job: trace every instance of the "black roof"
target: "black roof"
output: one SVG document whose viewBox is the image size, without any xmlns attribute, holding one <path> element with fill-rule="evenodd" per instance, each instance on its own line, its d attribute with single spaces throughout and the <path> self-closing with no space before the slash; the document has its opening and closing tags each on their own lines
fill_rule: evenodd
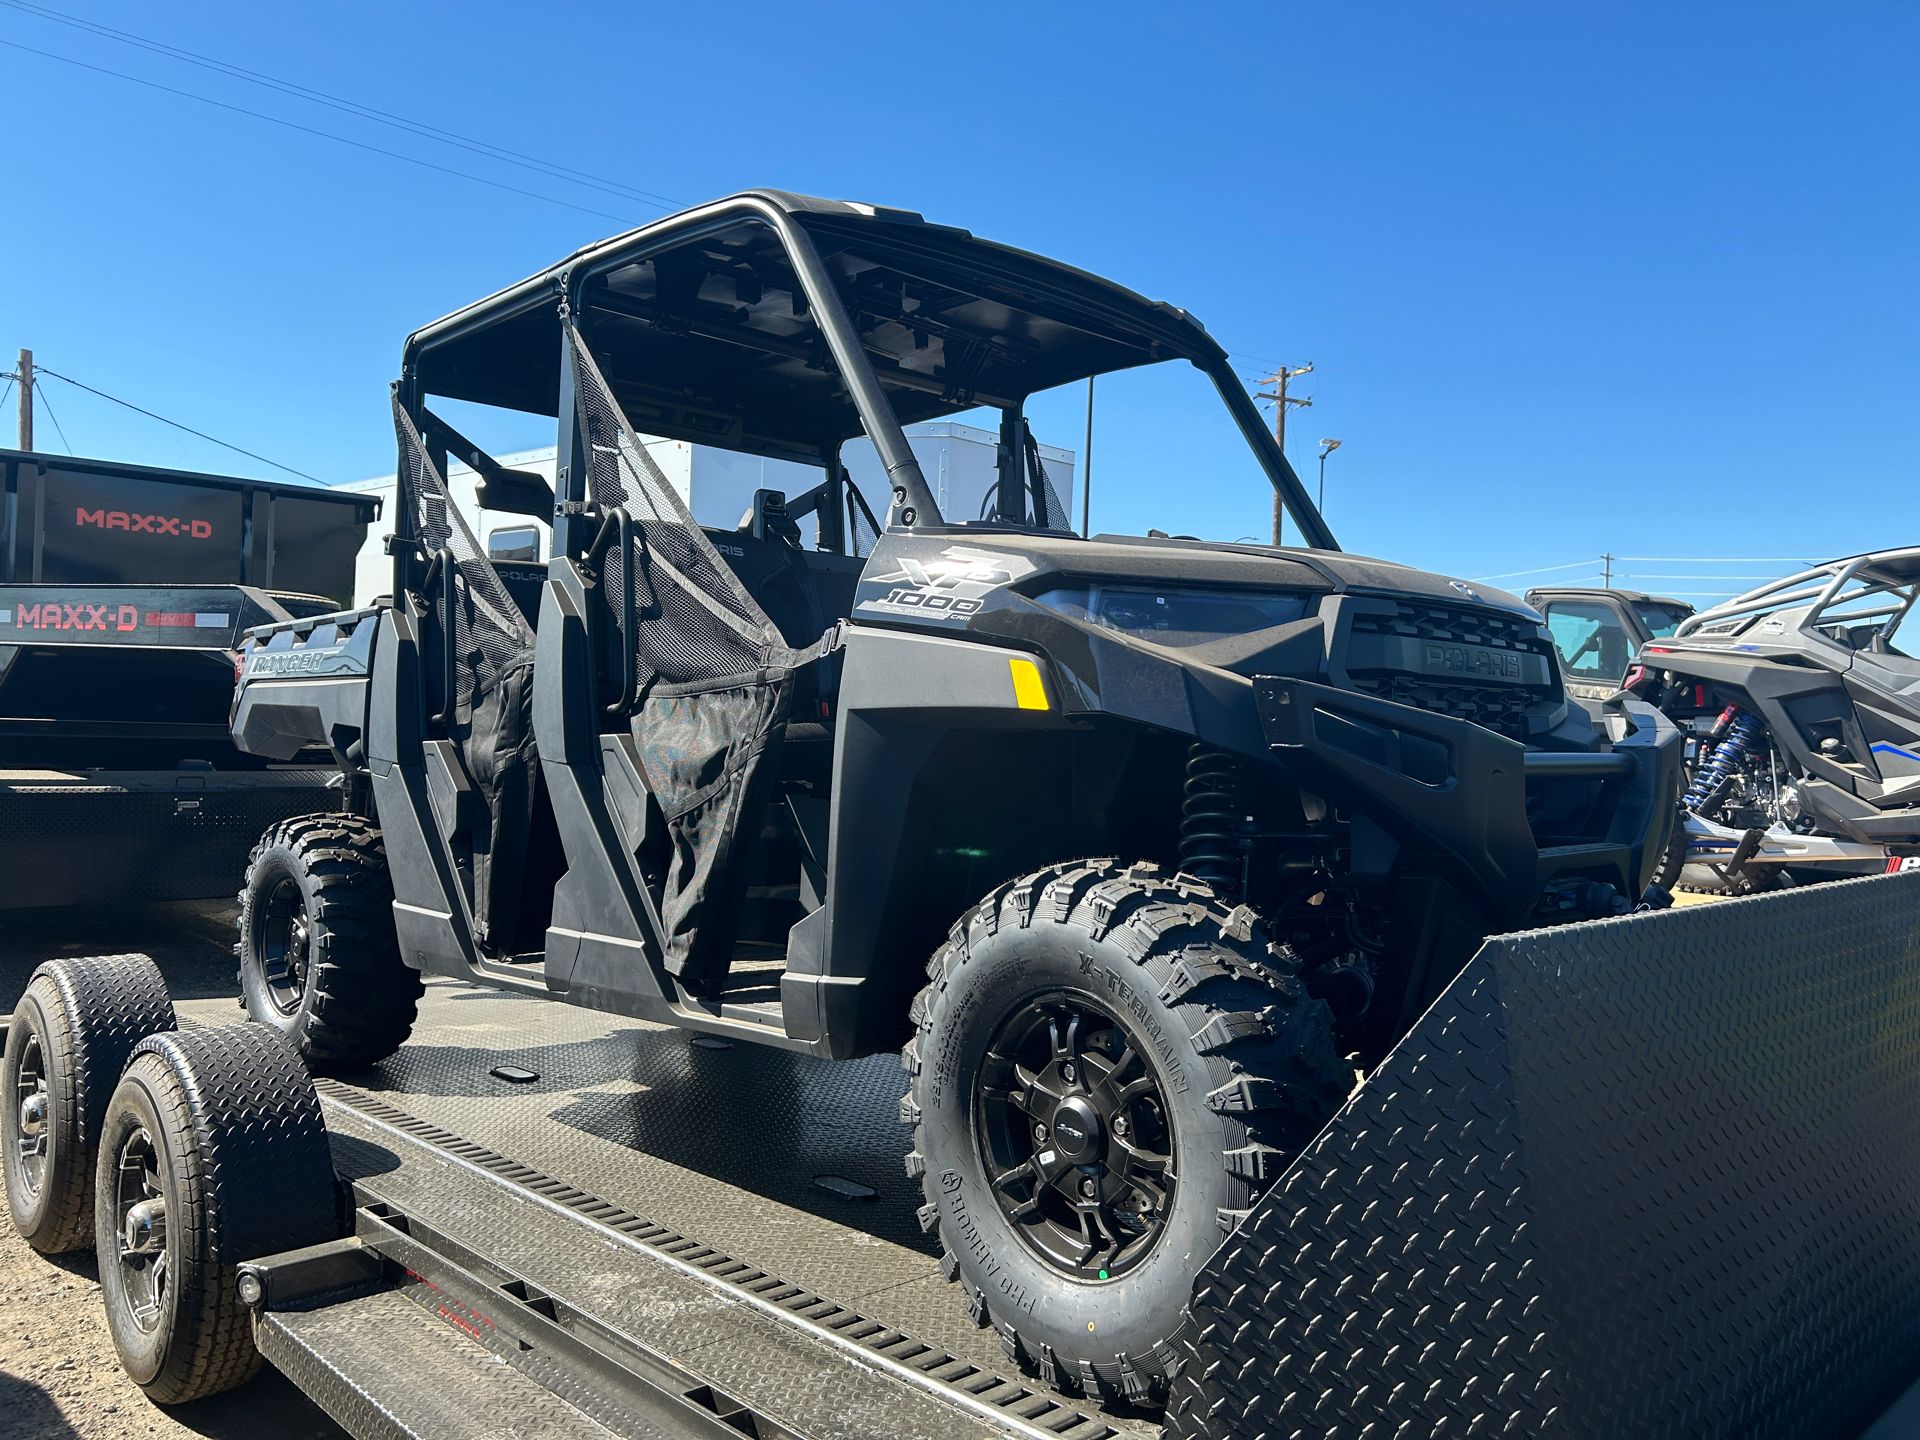
<svg viewBox="0 0 1920 1440">
<path fill-rule="evenodd" d="M 1536 596 L 1561 598 L 1618 597 L 1631 603 L 1660 605 L 1692 611 L 1695 607 L 1688 602 L 1651 593 L 1617 587 L 1580 587 L 1541 586 L 1530 588 L 1526 593 L 1529 603 Z"/>
<path fill-rule="evenodd" d="M 123 461 L 14 449 L 0 449 L 0 468 L 25 463 L 42 470 L 54 470 L 110 477 L 120 477 L 218 489 L 263 491 L 275 494 L 353 506 L 371 516 L 379 506 L 376 497 L 314 483 L 264 480 L 135 464 Z"/>
<path fill-rule="evenodd" d="M 1068 265 L 927 221 L 912 212 L 759 189 L 704 205 L 577 250 L 553 266 L 417 330 L 405 344 L 405 382 L 416 396 L 435 395 L 549 415 L 557 411 L 560 361 L 558 305 L 564 298 L 633 424 L 646 432 L 771 454 L 824 455 L 861 431 L 858 415 L 826 352 L 777 233 L 787 226 L 804 230 L 835 282 L 890 402 L 903 425 L 1019 397 L 1076 379 L 1179 355 L 1214 364 L 1223 351 L 1187 313 Z"/>
</svg>

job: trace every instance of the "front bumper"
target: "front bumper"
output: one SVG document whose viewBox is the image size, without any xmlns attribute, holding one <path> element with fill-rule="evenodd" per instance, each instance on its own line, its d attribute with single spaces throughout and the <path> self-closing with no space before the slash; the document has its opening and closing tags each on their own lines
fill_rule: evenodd
<svg viewBox="0 0 1920 1440">
<path fill-rule="evenodd" d="M 1582 702 L 1610 743 L 1602 751 L 1538 752 L 1476 724 L 1304 680 L 1260 676 L 1252 682 L 1269 758 L 1339 807 L 1369 814 L 1400 843 L 1430 855 L 1504 924 L 1519 924 L 1555 880 L 1599 879 L 1633 900 L 1642 893 L 1670 834 L 1681 767 L 1681 735 L 1663 715 L 1639 701 Z M 1542 846 L 1529 819 L 1547 787 L 1585 787 L 1554 808 L 1584 817 L 1580 835 Z"/>
</svg>

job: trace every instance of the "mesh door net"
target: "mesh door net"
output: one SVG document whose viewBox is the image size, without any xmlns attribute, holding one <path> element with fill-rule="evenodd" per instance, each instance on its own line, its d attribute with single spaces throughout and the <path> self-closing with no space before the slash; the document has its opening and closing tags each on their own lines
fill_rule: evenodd
<svg viewBox="0 0 1920 1440">
<path fill-rule="evenodd" d="M 577 329 L 568 328 L 590 497 L 607 514 L 622 508 L 633 522 L 629 544 L 610 548 L 602 565 L 602 588 L 616 630 L 624 622 L 621 600 L 631 566 L 634 597 L 632 631 L 618 636 L 637 658 L 631 724 L 640 768 L 666 823 L 671 852 L 658 907 L 665 934 L 667 969 L 697 988 L 715 982 L 727 968 L 740 865 L 787 714 L 792 668 L 819 653 L 818 646 L 794 652 L 695 523 L 677 491 L 637 438 Z"/>
<path fill-rule="evenodd" d="M 424 597 L 442 645 L 451 646 L 453 663 L 450 693 L 438 695 L 447 738 L 454 743 L 466 772 L 487 805 L 487 824 L 473 836 L 472 906 L 476 938 L 484 942 L 509 931 L 519 909 L 533 807 L 536 766 L 531 725 L 533 634 L 481 545 L 450 499 L 447 485 L 395 391 L 393 405 L 399 448 L 399 490 L 413 520 L 416 538 L 428 557 L 441 556 L 443 567 L 433 593 Z M 429 691 L 439 691 L 445 671 L 438 664 L 429 664 Z"/>
</svg>

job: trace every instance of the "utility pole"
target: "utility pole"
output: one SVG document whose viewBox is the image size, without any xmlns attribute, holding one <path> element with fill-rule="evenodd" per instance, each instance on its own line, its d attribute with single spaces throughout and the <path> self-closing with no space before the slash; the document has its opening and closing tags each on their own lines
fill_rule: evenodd
<svg viewBox="0 0 1920 1440">
<path fill-rule="evenodd" d="M 1275 438 L 1283 456 L 1285 449 L 1284 437 L 1288 405 L 1310 407 L 1314 401 L 1309 397 L 1294 397 L 1287 394 L 1289 380 L 1312 372 L 1315 366 L 1310 362 L 1303 366 L 1290 369 L 1283 365 L 1272 375 L 1263 378 L 1257 383 L 1275 386 L 1272 392 L 1260 392 L 1259 398 L 1274 401 L 1276 405 L 1275 420 Z M 1272 542 L 1277 548 L 1283 541 L 1284 508 L 1277 489 L 1274 495 L 1272 513 Z"/>
<path fill-rule="evenodd" d="M 1610 589 L 1612 576 L 1612 564 L 1615 558 L 1609 552 L 1602 555 L 1603 565 L 1603 588 Z"/>
<path fill-rule="evenodd" d="M 21 348 L 18 358 L 18 450 L 33 450 L 33 421 L 34 417 L 33 398 L 34 372 L 33 357 L 31 349 Z"/>
</svg>

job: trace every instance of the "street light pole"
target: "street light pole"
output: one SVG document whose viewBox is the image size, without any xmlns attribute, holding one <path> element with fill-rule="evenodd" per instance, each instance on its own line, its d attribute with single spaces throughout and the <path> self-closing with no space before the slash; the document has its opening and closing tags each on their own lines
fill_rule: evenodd
<svg viewBox="0 0 1920 1440">
<path fill-rule="evenodd" d="M 1344 443 L 1339 439 L 1324 439 L 1320 441 L 1322 448 L 1319 454 L 1319 472 L 1317 505 L 1324 517 L 1325 473 L 1327 457 Z"/>
</svg>

